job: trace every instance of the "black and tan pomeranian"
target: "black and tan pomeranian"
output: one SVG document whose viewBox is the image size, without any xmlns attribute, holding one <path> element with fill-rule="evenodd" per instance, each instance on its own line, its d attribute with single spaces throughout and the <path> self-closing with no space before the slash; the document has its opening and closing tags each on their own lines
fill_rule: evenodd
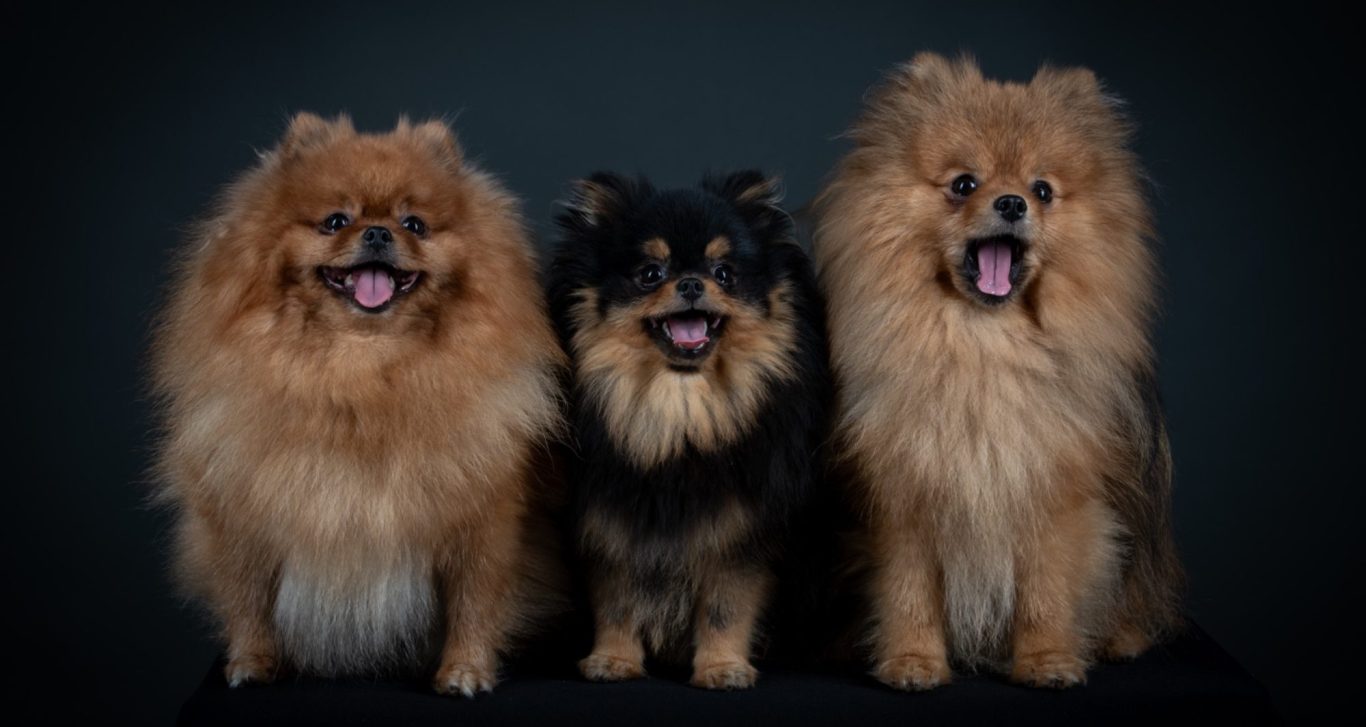
<svg viewBox="0 0 1366 727">
<path fill-rule="evenodd" d="M 782 554 L 789 524 L 811 500 L 831 394 L 822 307 L 809 260 L 795 241 L 791 218 L 780 209 L 777 184 L 756 171 L 703 180 L 698 188 L 662 191 L 643 181 L 601 172 L 577 184 L 567 209 L 558 219 L 564 235 L 551 271 L 550 298 L 555 325 L 573 362 L 573 421 L 579 454 L 573 466 L 578 547 L 586 570 L 596 626 L 595 646 L 579 667 L 589 680 L 612 681 L 643 676 L 646 649 L 666 660 L 682 661 L 694 644 L 692 684 L 713 689 L 750 688 L 758 676 L 750 661 L 757 625 L 773 591 L 775 562 Z"/>
</svg>

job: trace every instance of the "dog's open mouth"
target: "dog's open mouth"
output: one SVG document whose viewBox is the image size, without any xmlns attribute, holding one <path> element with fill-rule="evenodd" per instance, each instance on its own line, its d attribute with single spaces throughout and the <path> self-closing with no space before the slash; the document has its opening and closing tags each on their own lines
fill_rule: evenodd
<svg viewBox="0 0 1366 727">
<path fill-rule="evenodd" d="M 685 360 L 699 360 L 709 353 L 724 327 L 725 318 L 717 314 L 700 310 L 689 310 L 662 317 L 647 319 L 647 326 L 656 339 L 665 349 L 672 356 Z"/>
<path fill-rule="evenodd" d="M 369 312 L 379 312 L 384 310 L 398 297 L 411 291 L 419 282 L 422 274 L 418 271 L 404 271 L 382 263 L 367 263 L 350 267 L 319 267 L 319 274 L 327 287 L 352 301 L 362 310 Z"/>
<path fill-rule="evenodd" d="M 1013 236 L 1005 235 L 971 240 L 968 243 L 963 264 L 963 275 L 988 301 L 1001 301 L 1009 296 L 1018 282 L 1023 268 L 1023 258 L 1027 245 L 1023 240 Z"/>
</svg>

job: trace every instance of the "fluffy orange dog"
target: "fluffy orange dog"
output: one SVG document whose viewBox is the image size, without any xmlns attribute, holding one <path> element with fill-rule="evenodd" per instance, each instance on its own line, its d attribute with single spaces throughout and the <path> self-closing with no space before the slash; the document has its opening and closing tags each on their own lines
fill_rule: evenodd
<svg viewBox="0 0 1366 727">
<path fill-rule="evenodd" d="M 829 309 L 833 362 L 840 387 L 840 436 L 859 479 L 874 559 L 875 675 L 901 689 L 927 689 L 951 679 L 950 663 L 999 667 L 1021 684 L 1060 687 L 1080 683 L 1094 654 L 1131 658 L 1176 624 L 1181 572 L 1172 541 L 1169 513 L 1170 467 L 1166 434 L 1156 396 L 1149 331 L 1154 302 L 1152 231 L 1126 123 L 1089 70 L 1044 68 L 1027 84 L 986 81 L 973 63 L 923 54 L 892 74 L 874 93 L 850 135 L 856 144 L 819 198 L 815 254 Z"/>
<path fill-rule="evenodd" d="M 178 512 L 177 565 L 184 584 L 207 602 L 223 625 L 228 648 L 229 684 L 270 681 L 283 666 L 322 674 L 363 673 L 437 665 L 435 689 L 470 696 L 495 684 L 499 650 L 541 603 L 543 562 L 527 550 L 538 453 L 559 422 L 557 377 L 563 358 L 546 316 L 533 260 L 515 200 L 490 178 L 465 162 L 449 129 L 441 123 L 407 124 L 383 135 L 357 134 L 345 117 L 332 121 L 304 113 L 295 118 L 281 144 L 227 190 L 211 220 L 202 225 L 186 252 L 155 345 L 155 384 L 166 409 L 160 462 L 161 494 Z"/>
</svg>

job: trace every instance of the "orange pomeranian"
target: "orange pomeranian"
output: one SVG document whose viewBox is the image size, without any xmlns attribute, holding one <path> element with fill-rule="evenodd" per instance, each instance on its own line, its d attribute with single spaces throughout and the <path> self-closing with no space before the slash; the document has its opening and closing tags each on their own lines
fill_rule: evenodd
<svg viewBox="0 0 1366 727">
<path fill-rule="evenodd" d="M 564 358 L 547 318 L 531 251 L 514 197 L 466 161 L 445 124 L 400 122 L 390 134 L 357 134 L 349 121 L 299 114 L 276 149 L 227 189 L 211 219 L 200 226 L 183 257 L 154 345 L 155 388 L 165 408 L 159 464 L 160 494 L 178 514 L 176 561 L 183 585 L 206 602 L 221 623 L 228 648 L 227 679 L 231 685 L 270 681 L 284 667 L 326 675 L 436 668 L 435 689 L 468 696 L 491 689 L 508 639 L 552 603 L 554 571 L 528 523 L 541 499 L 537 464 L 560 420 L 558 381 Z"/>
<path fill-rule="evenodd" d="M 1094 656 L 1134 657 L 1177 624 L 1181 573 L 1170 526 L 1170 457 L 1155 385 L 1149 323 L 1155 308 L 1151 224 L 1127 123 L 1089 70 L 1044 68 L 1027 84 L 986 81 L 973 62 L 924 54 L 894 72 L 872 95 L 850 135 L 855 144 L 818 200 L 815 255 L 829 310 L 832 359 L 839 387 L 839 438 L 855 476 L 869 535 L 875 676 L 892 687 L 928 689 L 951 679 L 951 664 L 1000 668 L 1021 684 L 1060 687 L 1081 683 Z"/>
</svg>

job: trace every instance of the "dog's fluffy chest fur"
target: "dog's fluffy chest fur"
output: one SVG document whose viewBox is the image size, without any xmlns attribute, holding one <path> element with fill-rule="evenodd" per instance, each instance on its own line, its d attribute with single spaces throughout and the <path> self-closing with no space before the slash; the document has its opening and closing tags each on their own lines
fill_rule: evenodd
<svg viewBox="0 0 1366 727">
<path fill-rule="evenodd" d="M 1024 328 L 1006 311 L 921 319 L 912 331 L 889 329 L 884 343 L 883 376 L 860 379 L 879 382 L 860 394 L 846 433 L 855 437 L 872 425 L 883 429 L 878 437 L 894 431 L 900 446 L 882 451 L 886 471 L 904 472 L 903 486 L 875 488 L 868 493 L 872 504 L 895 519 L 910 517 L 931 530 L 942 572 L 946 618 L 955 652 L 969 659 L 991 659 L 999 655 L 1014 606 L 1019 551 L 1041 525 L 1043 504 L 1082 490 L 1097 493 L 1102 486 L 1099 473 L 1089 466 L 1104 448 L 1114 404 L 1103 377 L 1090 376 L 1087 369 L 1100 364 L 1077 354 L 1077 347 L 1057 347 L 1046 332 Z"/>
<path fill-rule="evenodd" d="M 1105 430 L 1102 413 L 1112 407 L 1102 384 L 1086 375 L 1087 360 L 1057 354 L 1046 337 L 1035 332 L 1021 332 L 998 321 L 973 317 L 947 316 L 910 331 L 888 332 L 883 359 L 886 363 L 881 376 L 864 378 L 879 382 L 857 398 L 862 409 L 848 422 L 852 435 L 873 426 L 898 433 L 903 446 L 884 456 L 902 458 L 910 488 L 918 497 L 929 497 L 985 515 L 994 511 L 1015 511 L 1053 484 L 1063 463 L 1092 451 L 1098 446 L 1097 435 Z"/>
<path fill-rule="evenodd" d="M 298 665 L 312 672 L 331 674 L 425 664 L 440 622 L 433 561 L 483 518 L 496 494 L 485 474 L 496 464 L 469 462 L 460 443 L 470 444 L 470 433 L 447 434 L 445 446 L 433 446 L 433 427 L 418 412 L 395 433 L 345 407 L 260 407 L 239 397 L 208 400 L 199 408 L 195 426 L 182 430 L 180 436 L 192 439 L 182 451 L 199 453 L 199 460 L 182 464 L 197 474 L 189 478 L 216 507 L 217 517 L 278 562 L 272 618 L 280 643 Z M 265 413 L 276 415 L 271 426 L 261 426 Z"/>
<path fill-rule="evenodd" d="M 461 518 L 480 512 L 482 501 L 490 497 L 488 477 L 475 477 L 476 464 L 463 458 L 460 432 L 450 432 L 445 447 L 434 447 L 421 421 L 411 422 L 400 431 L 384 431 L 380 423 L 357 420 L 354 410 L 340 407 L 320 407 L 313 411 L 294 411 L 278 416 L 272 427 L 263 427 L 251 404 L 226 399 L 201 407 L 196 427 L 180 436 L 203 438 L 190 449 L 203 457 L 191 465 L 199 470 L 198 484 L 225 509 L 240 511 L 240 525 L 255 529 L 259 537 L 284 550 L 308 543 L 323 549 L 363 538 L 395 547 L 428 547 L 449 536 L 440 531 L 460 525 Z"/>
</svg>

